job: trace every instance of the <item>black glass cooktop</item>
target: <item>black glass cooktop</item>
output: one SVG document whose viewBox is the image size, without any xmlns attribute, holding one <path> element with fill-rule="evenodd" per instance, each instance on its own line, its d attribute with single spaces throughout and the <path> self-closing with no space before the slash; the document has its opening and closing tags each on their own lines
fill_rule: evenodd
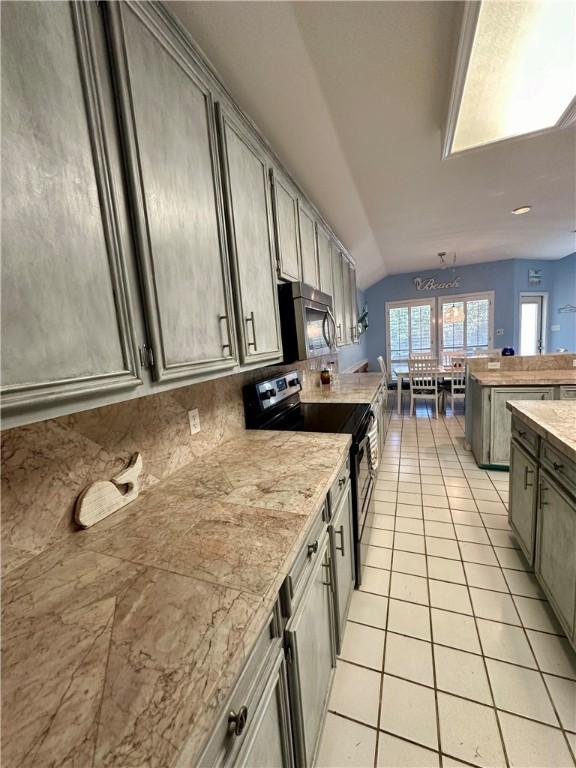
<svg viewBox="0 0 576 768">
<path fill-rule="evenodd" d="M 363 427 L 369 413 L 369 404 L 323 403 L 297 403 L 288 409 L 284 410 L 261 426 L 261 428 L 270 429 L 349 434 L 356 438 L 363 431 Z"/>
</svg>

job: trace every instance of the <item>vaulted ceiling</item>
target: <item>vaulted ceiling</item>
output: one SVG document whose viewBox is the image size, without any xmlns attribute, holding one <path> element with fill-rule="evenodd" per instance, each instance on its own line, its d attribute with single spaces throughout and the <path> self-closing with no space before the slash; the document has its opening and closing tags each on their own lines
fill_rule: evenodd
<svg viewBox="0 0 576 768">
<path fill-rule="evenodd" d="M 460 264 L 511 258 L 558 259 L 576 250 L 576 130 L 564 129 L 496 144 L 441 160 L 441 140 L 446 116 L 461 15 L 460 2 L 168 2 L 217 69 L 238 102 L 258 124 L 280 158 L 330 222 L 356 259 L 360 287 L 366 287 L 388 274 L 436 267 L 438 251 L 456 252 Z M 525 216 L 511 216 L 512 208 L 527 204 L 534 208 Z"/>
</svg>

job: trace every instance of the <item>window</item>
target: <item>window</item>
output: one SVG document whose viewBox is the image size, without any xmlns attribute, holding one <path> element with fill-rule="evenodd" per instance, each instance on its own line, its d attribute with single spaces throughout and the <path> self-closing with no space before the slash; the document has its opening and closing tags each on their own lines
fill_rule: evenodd
<svg viewBox="0 0 576 768">
<path fill-rule="evenodd" d="M 387 324 L 387 359 L 391 369 L 396 364 L 406 364 L 412 352 L 422 352 L 434 354 L 435 344 L 433 328 L 434 318 L 434 300 L 422 301 L 417 301 L 390 302 L 386 304 Z"/>
<path fill-rule="evenodd" d="M 493 292 L 439 298 L 440 336 L 440 343 L 442 351 L 463 351 L 467 354 L 473 354 L 478 351 L 486 351 L 492 347 L 493 325 Z"/>
</svg>

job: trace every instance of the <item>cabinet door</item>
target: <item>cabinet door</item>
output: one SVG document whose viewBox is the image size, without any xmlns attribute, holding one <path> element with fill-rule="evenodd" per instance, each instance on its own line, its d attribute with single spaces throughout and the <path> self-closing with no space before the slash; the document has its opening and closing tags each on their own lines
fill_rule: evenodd
<svg viewBox="0 0 576 768">
<path fill-rule="evenodd" d="M 285 657 L 283 647 L 279 652 L 254 714 L 249 713 L 249 733 L 234 765 L 238 768 L 293 768 L 293 754 Z"/>
<path fill-rule="evenodd" d="M 539 512 L 537 520 L 536 564 L 535 571 L 568 636 L 575 641 L 576 577 L 576 502 L 548 477 L 546 473 L 542 473 L 539 485 Z"/>
<path fill-rule="evenodd" d="M 358 330 L 358 312 L 357 295 L 356 272 L 355 267 L 350 263 L 348 264 L 349 274 L 350 295 L 351 315 L 351 338 L 354 343 L 358 343 L 359 339 Z"/>
<path fill-rule="evenodd" d="M 296 192 L 282 174 L 272 169 L 270 173 L 273 193 L 274 217 L 278 270 L 278 276 L 284 280 L 293 281 L 300 281 L 301 277 L 298 220 L 298 205 Z"/>
<path fill-rule="evenodd" d="M 222 156 L 227 206 L 228 227 L 234 282 L 239 337 L 242 362 L 249 363 L 277 361 L 281 359 L 281 345 L 272 222 L 269 194 L 268 161 L 263 151 L 246 129 L 223 109 L 219 108 L 220 134 L 222 141 Z"/>
<path fill-rule="evenodd" d="M 123 117 L 128 169 L 142 270 L 142 279 L 149 331 L 154 354 L 154 373 L 157 380 L 178 379 L 233 367 L 237 363 L 232 312 L 230 276 L 225 234 L 213 105 L 209 90 L 176 40 L 166 44 L 166 30 L 161 30 L 145 4 L 112 3 L 107 6 Z"/>
<path fill-rule="evenodd" d="M 319 271 L 319 276 L 320 290 L 330 296 L 333 294 L 332 281 L 331 246 L 331 241 L 329 236 L 321 226 L 317 224 L 317 244 Z"/>
<path fill-rule="evenodd" d="M 121 200 L 109 161 L 116 153 L 115 136 L 109 134 L 110 115 L 104 113 L 112 90 L 107 60 L 94 52 L 103 49 L 100 10 L 95 4 L 56 2 L 2 3 L 2 383 L 2 401 L 5 412 L 39 409 L 45 404 L 140 385 L 127 286 L 128 259 L 119 229 Z"/>
<path fill-rule="evenodd" d="M 330 526 L 331 548 L 334 577 L 335 613 L 337 652 L 341 651 L 344 629 L 348 613 L 349 605 L 355 582 L 354 555 L 354 544 L 352 524 L 352 499 L 350 482 L 348 481 L 347 487 L 340 501 Z"/>
<path fill-rule="evenodd" d="M 312 765 L 324 718 L 331 677 L 334 665 L 333 644 L 330 574 L 330 565 L 328 551 L 328 536 L 315 556 L 317 558 L 304 594 L 297 610 L 286 631 L 286 638 L 291 658 L 289 673 L 297 763 L 300 768 L 308 768 Z"/>
<path fill-rule="evenodd" d="M 315 221 L 312 214 L 306 206 L 301 202 L 299 202 L 299 222 L 300 244 L 302 271 L 302 281 L 312 287 L 319 288 L 318 263 L 316 246 Z"/>
<path fill-rule="evenodd" d="M 541 400 L 554 399 L 554 387 L 528 387 L 516 388 L 508 387 L 506 388 L 493 388 L 491 392 L 490 443 L 490 453 L 489 458 L 490 464 L 508 466 L 510 457 L 511 423 L 511 413 L 506 407 L 506 402 L 510 400 Z"/>
<path fill-rule="evenodd" d="M 515 532 L 522 549 L 531 566 L 534 561 L 534 549 L 536 522 L 537 480 L 538 465 L 516 442 L 512 440 L 510 452 L 510 482 L 509 521 Z"/>
<path fill-rule="evenodd" d="M 333 304 L 336 323 L 337 339 L 338 347 L 345 343 L 345 324 L 344 308 L 342 260 L 341 251 L 333 241 L 332 246 L 332 269 L 333 291 Z"/>
<path fill-rule="evenodd" d="M 342 255 L 343 296 L 344 306 L 344 340 L 347 345 L 353 341 L 353 328 L 354 320 L 352 311 L 351 288 L 351 272 L 350 265 L 347 259 Z"/>
</svg>

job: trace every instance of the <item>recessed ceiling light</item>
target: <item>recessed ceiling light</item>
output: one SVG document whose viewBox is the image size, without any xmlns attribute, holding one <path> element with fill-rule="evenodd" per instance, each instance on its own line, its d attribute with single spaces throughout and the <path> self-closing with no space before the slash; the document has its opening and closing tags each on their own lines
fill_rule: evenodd
<svg viewBox="0 0 576 768">
<path fill-rule="evenodd" d="M 456 64 L 443 152 L 443 156 L 506 139 L 555 127 L 564 127 L 576 121 L 576 47 L 573 42 L 576 22 L 576 4 L 571 0 L 541 0 L 492 2 L 484 1 L 466 3 Z"/>
<path fill-rule="evenodd" d="M 512 210 L 512 213 L 516 215 L 521 215 L 527 213 L 531 211 L 531 206 L 522 206 Z"/>
</svg>

